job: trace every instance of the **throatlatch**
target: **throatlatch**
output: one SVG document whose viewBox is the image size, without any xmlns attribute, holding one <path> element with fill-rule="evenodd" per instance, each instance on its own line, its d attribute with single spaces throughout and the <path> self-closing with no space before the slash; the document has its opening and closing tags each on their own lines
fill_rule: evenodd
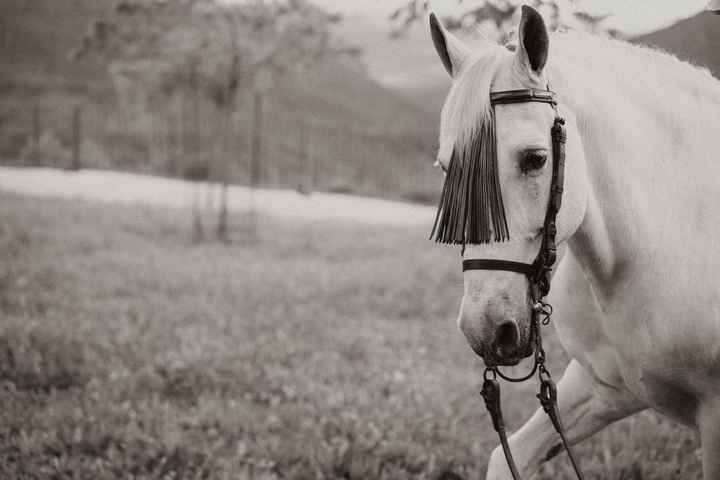
<svg viewBox="0 0 720 480">
<path fill-rule="evenodd" d="M 487 366 L 481 393 L 491 417 L 513 478 L 521 480 L 509 447 L 500 402 L 500 387 L 497 377 L 513 382 L 526 381 L 537 372 L 540 388 L 537 397 L 560 437 L 578 478 L 582 480 L 583 475 L 567 440 L 559 416 L 556 387 L 545 365 L 545 353 L 542 346 L 540 327 L 549 323 L 553 308 L 542 300 L 549 293 L 553 266 L 556 261 L 556 219 L 561 206 L 564 181 L 566 133 L 564 119 L 558 114 L 555 94 L 549 90 L 526 89 L 491 92 L 490 99 L 492 108 L 490 117 L 480 129 L 470 148 L 453 153 L 448 170 L 431 236 L 438 242 L 465 245 L 509 240 L 509 236 L 498 176 L 495 129 L 495 105 L 530 102 L 539 102 L 551 105 L 556 115 L 551 131 L 553 159 L 550 191 L 544 223 L 540 250 L 532 264 L 496 259 L 468 259 L 463 261 L 463 270 L 501 270 L 524 274 L 528 279 L 530 294 L 533 304 L 530 346 L 534 348 L 534 364 L 530 373 L 519 379 L 505 376 L 497 366 Z"/>
</svg>

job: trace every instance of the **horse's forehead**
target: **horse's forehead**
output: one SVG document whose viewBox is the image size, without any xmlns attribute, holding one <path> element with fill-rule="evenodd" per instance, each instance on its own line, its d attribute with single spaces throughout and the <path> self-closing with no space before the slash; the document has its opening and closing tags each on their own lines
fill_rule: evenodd
<svg viewBox="0 0 720 480">
<path fill-rule="evenodd" d="M 455 146 L 468 140 L 471 136 L 467 133 L 473 131 L 482 123 L 485 109 L 490 109 L 490 91 L 521 89 L 529 87 L 518 73 L 511 58 L 506 57 L 494 62 L 486 62 L 481 58 L 469 65 L 455 82 L 446 100 L 441 117 L 439 145 L 437 161 L 447 168 Z M 510 131 L 517 132 L 517 138 L 534 135 L 533 141 L 537 143 L 538 127 L 544 124 L 545 115 L 537 115 L 538 111 L 543 112 L 544 105 L 530 103 L 509 106 L 501 105 L 496 108 L 502 112 L 499 116 L 503 127 L 513 125 L 514 131 L 503 128 L 498 132 L 503 132 L 503 139 L 512 142 L 516 135 L 506 136 Z"/>
<path fill-rule="evenodd" d="M 495 107 L 496 128 L 499 140 L 510 141 L 517 143 L 537 143 L 538 139 L 545 141 L 549 140 L 549 131 L 555 114 L 547 104 L 536 102 L 527 102 L 518 104 L 500 105 Z"/>
<path fill-rule="evenodd" d="M 477 57 L 468 62 L 459 75 L 454 81 L 445 101 L 442 109 L 439 134 L 439 148 L 437 158 L 437 162 L 447 168 L 456 144 L 469 140 L 471 134 L 482 122 L 489 108 L 489 98 L 495 78 L 502 71 L 500 78 L 508 78 L 510 73 L 509 68 L 505 68 L 503 59 L 498 57 L 489 58 Z"/>
<path fill-rule="evenodd" d="M 493 76 L 491 88 L 493 91 L 502 90 L 509 90 L 513 89 L 526 88 L 522 80 L 522 78 L 518 73 L 517 69 L 515 66 L 514 62 L 508 60 L 499 64 Z"/>
</svg>

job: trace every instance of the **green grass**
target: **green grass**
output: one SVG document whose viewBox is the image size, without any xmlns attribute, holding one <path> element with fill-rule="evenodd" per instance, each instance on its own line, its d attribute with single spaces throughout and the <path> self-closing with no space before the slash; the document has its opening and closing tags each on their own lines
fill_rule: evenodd
<svg viewBox="0 0 720 480">
<path fill-rule="evenodd" d="M 478 393 L 480 366 L 454 325 L 462 282 L 457 251 L 432 245 L 423 229 L 393 229 L 323 223 L 297 223 L 260 218 L 257 236 L 250 235 L 246 218 L 234 217 L 231 242 L 194 244 L 190 240 L 190 222 L 184 212 L 1 196 L 0 204 L 0 478 L 36 479 L 188 478 L 292 479 L 438 478 L 449 469 L 469 478 L 479 478 L 496 440 Z M 698 444 L 693 433 L 649 412 L 614 425 L 577 449 L 589 479 L 636 479 L 699 478 Z M 504 407 L 511 427 L 517 428 L 535 407 L 533 383 L 504 389 Z M 544 467 L 540 479 L 571 478 L 566 458 L 560 456 Z M 551 332 L 547 334 L 551 368 L 558 378 L 566 358 Z"/>
</svg>

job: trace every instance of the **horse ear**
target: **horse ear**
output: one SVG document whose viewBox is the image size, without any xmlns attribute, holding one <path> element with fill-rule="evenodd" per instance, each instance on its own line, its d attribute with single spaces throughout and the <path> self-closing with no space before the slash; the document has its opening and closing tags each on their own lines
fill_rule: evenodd
<svg viewBox="0 0 720 480">
<path fill-rule="evenodd" d="M 445 29 L 439 21 L 434 13 L 431 13 L 429 19 L 432 39 L 437 52 L 445 68 L 451 77 L 455 77 L 460 70 L 464 61 L 470 56 L 470 50 L 466 45 Z"/>
<path fill-rule="evenodd" d="M 516 62 L 529 74 L 531 78 L 536 79 L 541 76 L 547 60 L 549 48 L 549 37 L 545 23 L 541 15 L 533 8 L 523 4 L 521 18 L 518 33 L 519 37 L 518 48 L 516 51 Z"/>
</svg>

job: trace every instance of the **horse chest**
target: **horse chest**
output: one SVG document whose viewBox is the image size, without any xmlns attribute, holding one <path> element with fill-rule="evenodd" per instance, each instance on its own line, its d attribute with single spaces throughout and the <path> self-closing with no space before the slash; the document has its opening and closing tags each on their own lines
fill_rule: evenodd
<svg viewBox="0 0 720 480">
<path fill-rule="evenodd" d="M 701 308 L 691 308 L 686 305 L 667 305 L 658 301 L 650 301 L 651 295 L 636 291 L 617 296 L 614 303 L 600 305 L 587 279 L 582 275 L 574 258 L 570 257 L 559 272 L 554 290 L 559 308 L 553 318 L 560 339 L 569 354 L 580 362 L 596 383 L 627 391 L 644 403 L 686 424 L 692 424 L 698 407 L 698 397 L 715 388 L 720 394 L 720 333 L 720 323 Z"/>
<path fill-rule="evenodd" d="M 647 405 L 683 423 L 694 425 L 701 399 L 709 394 L 720 395 L 720 360 L 718 332 L 712 329 L 708 317 L 691 311 L 689 317 L 694 321 L 679 322 L 680 316 L 673 316 L 674 312 L 669 308 L 626 310 L 603 318 L 603 331 L 607 333 L 606 353 L 603 357 L 594 359 L 596 364 L 619 375 L 625 388 Z"/>
</svg>

